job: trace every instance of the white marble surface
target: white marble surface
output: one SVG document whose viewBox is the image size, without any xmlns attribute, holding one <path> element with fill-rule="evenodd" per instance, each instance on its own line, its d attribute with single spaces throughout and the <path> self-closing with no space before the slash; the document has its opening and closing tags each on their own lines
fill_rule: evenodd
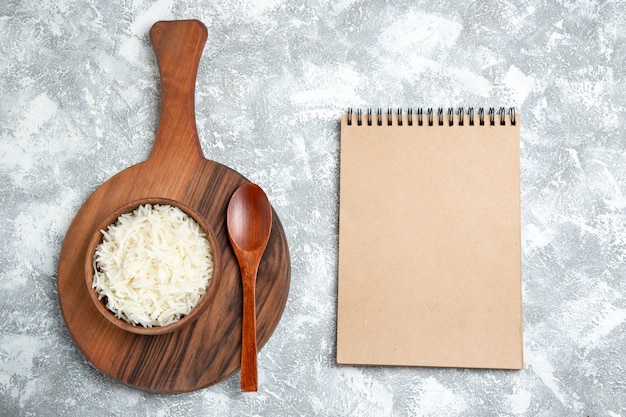
<svg viewBox="0 0 626 417">
<path fill-rule="evenodd" d="M 67 415 L 179 416 L 183 415 L 346 416 L 626 416 L 626 34 L 626 3 L 622 1 L 364 1 L 143 1 L 3 0 L 0 4 L 0 197 L 0 403 L 0 416 Z M 89 365 L 70 339 L 57 303 L 56 272 L 59 252 L 68 225 L 84 200 L 111 175 L 146 158 L 153 143 L 159 108 L 159 79 L 147 31 L 156 20 L 196 18 L 207 24 L 209 35 L 197 78 L 197 121 L 205 155 L 236 169 L 265 188 L 284 224 L 292 257 L 292 285 L 283 320 L 260 355 L 260 392 L 241 394 L 238 374 L 217 385 L 188 394 L 172 396 L 153 395 L 118 384 Z M 516 106 L 522 115 L 522 207 L 525 368 L 520 372 L 413 368 L 337 367 L 335 358 L 339 114 L 348 107 Z"/>
</svg>

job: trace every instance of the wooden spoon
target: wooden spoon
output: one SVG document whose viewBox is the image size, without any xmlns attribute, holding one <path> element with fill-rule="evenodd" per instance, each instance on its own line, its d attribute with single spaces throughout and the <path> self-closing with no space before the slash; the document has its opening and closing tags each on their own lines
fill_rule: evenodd
<svg viewBox="0 0 626 417">
<path fill-rule="evenodd" d="M 240 266 L 243 286 L 243 310 L 241 364 L 241 389 L 245 391 L 257 391 L 258 387 L 257 364 L 256 323 L 255 290 L 258 268 L 269 239 L 272 223 L 272 208 L 263 190 L 257 184 L 250 183 L 240 186 L 230 199 L 227 212 L 227 223 L 229 238 Z"/>
</svg>

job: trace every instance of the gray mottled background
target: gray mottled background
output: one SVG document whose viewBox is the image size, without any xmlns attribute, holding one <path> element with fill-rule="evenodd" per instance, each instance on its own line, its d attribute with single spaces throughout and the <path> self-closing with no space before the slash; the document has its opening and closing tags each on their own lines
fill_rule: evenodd
<svg viewBox="0 0 626 417">
<path fill-rule="evenodd" d="M 352 1 L 146 1 L 1 0 L 0 5 L 0 243 L 0 416 L 71 415 L 179 416 L 183 415 L 346 416 L 626 416 L 626 14 L 625 1 Z M 241 394 L 238 374 L 215 386 L 176 396 L 153 395 L 122 386 L 90 366 L 73 343 L 63 323 L 57 301 L 56 268 L 64 234 L 83 201 L 108 177 L 147 158 L 153 143 L 159 108 L 159 79 L 148 30 L 156 20 L 198 18 L 208 26 L 209 36 L 197 78 L 197 121 L 205 156 L 230 166 L 264 187 L 284 224 L 292 256 L 292 285 L 283 320 L 260 355 L 260 392 Z M 336 275 L 337 258 L 339 115 L 348 107 L 488 106 L 515 105 L 522 114 L 521 161 L 525 369 L 519 372 L 412 368 L 339 367 L 335 365 Z"/>
</svg>

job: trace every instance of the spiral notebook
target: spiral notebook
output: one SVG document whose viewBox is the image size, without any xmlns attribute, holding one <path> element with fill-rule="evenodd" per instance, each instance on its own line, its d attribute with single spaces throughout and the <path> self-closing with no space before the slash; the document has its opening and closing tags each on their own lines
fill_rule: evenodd
<svg viewBox="0 0 626 417">
<path fill-rule="evenodd" d="M 520 121 L 514 109 L 458 110 L 349 111 L 341 120 L 338 290 L 337 335 L 337 364 L 516 369 L 523 369 L 520 231 Z"/>
</svg>

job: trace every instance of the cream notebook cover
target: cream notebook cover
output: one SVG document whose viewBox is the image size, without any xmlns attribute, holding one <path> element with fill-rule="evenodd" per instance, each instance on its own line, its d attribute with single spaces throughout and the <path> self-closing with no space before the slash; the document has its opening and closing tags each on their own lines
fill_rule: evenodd
<svg viewBox="0 0 626 417">
<path fill-rule="evenodd" d="M 437 112 L 344 113 L 341 122 L 337 347 L 337 363 L 342 364 L 522 369 L 523 361 L 521 280 L 519 117 L 512 109 L 489 112 L 458 111 L 447 113 Z"/>
</svg>

